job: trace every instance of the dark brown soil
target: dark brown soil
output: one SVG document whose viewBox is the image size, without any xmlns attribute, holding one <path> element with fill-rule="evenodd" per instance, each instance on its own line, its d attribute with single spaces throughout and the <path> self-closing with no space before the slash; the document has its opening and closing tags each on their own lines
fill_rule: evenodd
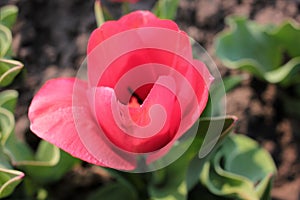
<svg viewBox="0 0 300 200">
<path fill-rule="evenodd" d="M 16 132 L 20 135 L 27 134 L 31 142 L 37 139 L 28 131 L 29 123 L 27 117 L 27 110 L 33 95 L 45 81 L 55 77 L 70 76 L 75 76 L 78 68 L 85 57 L 86 45 L 90 33 L 96 26 L 93 10 L 93 0 L 72 0 L 68 1 L 54 0 L 1 0 L 0 5 L 15 4 L 19 7 L 20 11 L 17 23 L 13 30 L 14 36 L 13 48 L 16 53 L 16 58 L 24 63 L 26 69 L 13 86 L 20 94 L 18 106 L 16 111 L 17 123 Z M 272 198 L 279 200 L 295 200 L 300 199 L 300 126 L 299 120 L 283 113 L 282 106 L 278 98 L 278 90 L 276 86 L 264 83 L 254 78 L 250 77 L 238 87 L 227 95 L 227 113 L 238 116 L 239 120 L 236 127 L 237 132 L 246 134 L 255 139 L 271 153 L 278 168 L 278 173 L 272 192 Z M 222 75 L 236 74 L 241 72 L 229 70 L 223 66 L 214 55 L 213 40 L 217 33 L 225 28 L 224 17 L 233 14 L 245 15 L 261 23 L 273 23 L 277 24 L 287 18 L 292 18 L 300 23 L 300 2 L 296 0 L 268 0 L 264 1 L 258 0 L 181 0 L 176 21 L 180 26 L 184 30 L 206 48 L 210 55 L 212 55 Z M 64 179 L 56 185 L 62 186 L 67 182 L 71 184 L 69 192 L 77 194 L 75 190 L 86 191 L 103 183 L 102 174 L 99 178 L 89 179 L 93 176 L 100 176 L 95 171 L 89 172 L 90 168 L 79 167 L 68 173 Z M 80 196 L 66 194 L 60 199 L 79 199 Z M 138 6 L 144 8 L 150 5 L 149 1 L 143 0 Z M 88 179 L 91 181 L 77 181 Z"/>
</svg>

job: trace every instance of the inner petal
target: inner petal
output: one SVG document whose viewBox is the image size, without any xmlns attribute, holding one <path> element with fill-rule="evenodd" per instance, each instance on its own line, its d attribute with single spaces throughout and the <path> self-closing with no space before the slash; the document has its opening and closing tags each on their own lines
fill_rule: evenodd
<svg viewBox="0 0 300 200">
<path fill-rule="evenodd" d="M 175 95 L 165 87 L 158 84 L 154 84 L 147 97 L 139 108 L 131 108 L 123 104 L 118 101 L 113 89 L 106 87 L 98 87 L 91 91 L 90 97 L 92 98 L 91 104 L 93 109 L 95 110 L 95 115 L 98 123 L 108 139 L 114 144 L 120 148 L 126 151 L 139 153 L 143 153 L 155 151 L 161 148 L 171 141 L 177 131 L 181 116 L 180 107 Z M 154 105 L 160 105 L 165 111 L 166 118 L 162 120 L 162 115 L 157 112 L 150 112 L 153 121 L 150 120 L 149 111 Z M 126 110 L 126 107 L 129 108 L 129 114 Z M 133 119 L 137 120 L 135 123 Z"/>
</svg>

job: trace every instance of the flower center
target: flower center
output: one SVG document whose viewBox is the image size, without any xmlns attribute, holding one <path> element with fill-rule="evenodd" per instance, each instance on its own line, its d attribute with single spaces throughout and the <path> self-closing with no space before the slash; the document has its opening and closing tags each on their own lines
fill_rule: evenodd
<svg viewBox="0 0 300 200">
<path fill-rule="evenodd" d="M 154 84 L 145 84 L 134 91 L 129 87 L 128 86 L 128 91 L 131 95 L 128 105 L 130 106 L 128 107 L 136 108 L 140 107 L 143 103 L 145 99 L 146 99 L 152 88 Z"/>
</svg>

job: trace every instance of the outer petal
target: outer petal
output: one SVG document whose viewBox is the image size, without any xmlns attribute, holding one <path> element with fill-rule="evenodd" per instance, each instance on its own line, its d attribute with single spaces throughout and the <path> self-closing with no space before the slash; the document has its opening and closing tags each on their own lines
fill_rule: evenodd
<svg viewBox="0 0 300 200">
<path fill-rule="evenodd" d="M 98 45 L 105 40 L 114 35 L 121 32 L 132 29 L 142 27 L 156 27 L 165 28 L 177 31 L 179 31 L 177 24 L 170 20 L 162 20 L 156 17 L 155 15 L 148 11 L 136 11 L 124 16 L 117 21 L 110 21 L 106 22 L 100 27 L 93 31 L 89 40 L 88 45 L 87 52 L 88 54 Z"/>
<path fill-rule="evenodd" d="M 76 125 L 74 121 L 74 111 L 80 112 L 81 118 L 82 119 L 79 126 L 85 126 L 85 131 L 96 132 L 98 131 L 98 126 L 91 116 L 88 102 L 86 96 L 87 85 L 85 82 L 77 80 L 73 78 L 62 79 L 54 79 L 47 82 L 34 97 L 29 109 L 29 117 L 31 124 L 30 128 L 36 135 L 49 142 L 59 147 L 70 154 L 83 160 L 94 164 L 104 166 L 128 170 L 133 168 L 133 166 L 114 154 L 103 142 L 98 145 L 102 148 L 98 151 L 102 151 L 104 155 L 101 160 L 94 157 L 87 149 L 82 142 L 82 140 L 78 134 Z M 83 103 L 79 106 L 74 108 L 73 104 L 74 92 L 73 88 L 76 81 L 77 100 Z"/>
</svg>

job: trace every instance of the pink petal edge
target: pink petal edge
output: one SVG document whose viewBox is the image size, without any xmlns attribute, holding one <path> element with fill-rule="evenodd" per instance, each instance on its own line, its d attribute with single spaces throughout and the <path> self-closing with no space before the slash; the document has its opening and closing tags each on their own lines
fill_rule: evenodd
<svg viewBox="0 0 300 200">
<path fill-rule="evenodd" d="M 86 114 L 86 116 L 81 116 L 83 120 L 81 126 L 90 127 L 89 131 L 96 131 L 97 124 L 92 120 L 88 105 L 89 105 L 86 96 L 87 84 L 84 82 L 74 78 L 61 78 L 47 81 L 35 96 L 29 108 L 28 116 L 31 123 L 30 128 L 37 136 L 55 145 L 74 156 L 90 163 L 103 166 L 126 170 L 130 170 L 135 167 L 116 155 L 107 147 L 105 143 L 99 144 L 104 155 L 101 159 L 97 159 L 84 145 L 77 131 L 76 125 L 74 121 L 73 90 L 74 84 L 76 83 L 78 98 L 81 98 L 82 105 L 78 110 L 84 111 L 80 114 Z"/>
</svg>

